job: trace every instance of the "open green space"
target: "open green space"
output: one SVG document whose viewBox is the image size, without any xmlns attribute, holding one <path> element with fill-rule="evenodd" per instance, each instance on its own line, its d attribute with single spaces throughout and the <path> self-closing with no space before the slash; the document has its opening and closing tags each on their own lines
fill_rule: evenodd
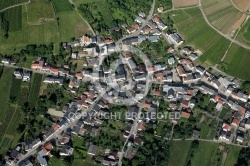
<svg viewBox="0 0 250 166">
<path fill-rule="evenodd" d="M 35 72 L 32 76 L 32 80 L 31 85 L 30 92 L 28 100 L 29 101 L 29 105 L 31 108 L 35 106 L 38 98 L 41 84 L 43 76 L 43 75 L 36 73 Z"/>
<path fill-rule="evenodd" d="M 172 145 L 171 146 L 170 153 L 170 157 L 169 161 L 168 166 L 176 166 L 177 162 L 179 166 L 183 166 L 187 164 L 186 163 L 188 155 L 191 145 L 191 141 L 173 141 Z"/>
<path fill-rule="evenodd" d="M 18 7 L 12 8 L 8 10 L 4 11 L 4 16 L 8 22 L 9 26 L 9 31 L 11 32 L 18 31 L 22 30 L 22 7 L 20 6 Z"/>
<path fill-rule="evenodd" d="M 27 16 L 28 22 L 34 22 L 39 21 L 40 18 L 54 18 L 54 10 L 52 5 L 49 1 L 41 0 L 32 0 L 30 4 L 26 5 L 27 7 L 27 11 L 28 15 Z"/>
<path fill-rule="evenodd" d="M 52 2 L 54 9 L 56 13 L 64 12 L 73 10 L 73 6 L 70 4 L 69 0 L 59 0 L 61 1 L 57 0 L 52 0 Z"/>
<path fill-rule="evenodd" d="M 225 162 L 224 165 L 227 166 L 234 166 L 238 163 L 237 162 L 241 148 L 242 147 L 232 146 L 228 146 L 229 151 Z"/>
<path fill-rule="evenodd" d="M 28 0 L 1 0 L 0 3 L 0 10 L 4 9 L 11 6 L 26 2 L 28 2 Z"/>
<path fill-rule="evenodd" d="M 13 77 L 12 82 L 12 83 L 10 91 L 10 99 L 12 103 L 16 103 L 18 96 L 19 96 L 21 84 L 22 80 L 20 79 L 15 79 L 15 77 Z"/>
<path fill-rule="evenodd" d="M 239 41 L 248 45 L 250 45 L 250 20 L 248 19 L 245 24 L 244 24 L 240 30 L 240 31 L 237 36 L 236 39 Z"/>
<path fill-rule="evenodd" d="M 192 159 L 192 166 L 200 166 L 202 162 L 202 165 L 207 165 L 211 164 L 213 156 L 214 156 L 214 154 L 218 148 L 219 145 L 217 143 L 203 142 L 200 141 L 199 144 L 198 150 L 197 148 L 194 154 L 194 157 Z"/>
</svg>

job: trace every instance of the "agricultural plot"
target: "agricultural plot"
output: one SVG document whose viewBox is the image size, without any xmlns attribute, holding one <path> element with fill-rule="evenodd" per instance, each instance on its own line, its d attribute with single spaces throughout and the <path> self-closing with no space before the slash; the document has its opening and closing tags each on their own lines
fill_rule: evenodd
<svg viewBox="0 0 250 166">
<path fill-rule="evenodd" d="M 185 0 L 173 0 L 173 4 L 175 8 L 183 7 L 194 6 L 199 4 L 199 0 L 187 0 L 189 1 Z"/>
<path fill-rule="evenodd" d="M 194 8 L 190 9 L 180 10 L 170 13 L 171 15 L 172 13 L 172 19 L 174 20 L 175 26 L 180 34 L 184 37 L 186 44 L 186 45 L 190 45 L 199 49 L 203 52 L 203 54 L 200 58 L 199 60 L 203 63 L 207 65 L 210 65 L 215 64 L 220 61 L 228 47 L 230 43 L 227 39 L 220 35 L 214 30 L 208 26 L 203 17 L 200 10 L 197 8 Z"/>
<path fill-rule="evenodd" d="M 0 3 L 0 10 L 4 9 L 13 5 L 16 5 L 21 3 L 28 2 L 28 0 L 1 0 Z"/>
<path fill-rule="evenodd" d="M 16 103 L 18 96 L 19 96 L 21 84 L 22 80 L 20 79 L 15 79 L 13 76 L 12 83 L 10 91 L 10 98 L 11 102 Z"/>
<path fill-rule="evenodd" d="M 89 34 L 92 33 L 88 30 L 88 26 L 87 25 L 80 17 L 75 11 L 71 11 L 73 12 L 60 13 L 57 15 L 59 18 L 59 28 L 58 26 L 59 34 L 59 41 L 69 41 L 71 38 L 81 36 L 85 34 Z M 75 19 L 72 19 L 73 18 Z"/>
<path fill-rule="evenodd" d="M 20 6 L 18 7 L 12 8 L 5 11 L 4 12 L 4 16 L 9 23 L 9 32 L 19 31 L 22 30 L 22 7 Z"/>
<path fill-rule="evenodd" d="M 248 19 L 245 24 L 244 24 L 240 30 L 240 31 L 237 36 L 236 38 L 237 40 L 250 46 L 250 20 Z"/>
<path fill-rule="evenodd" d="M 250 74 L 249 72 L 250 68 L 249 64 L 250 58 L 250 50 L 248 50 L 239 46 L 236 44 L 232 44 L 232 45 L 228 51 L 228 52 L 223 62 L 219 65 L 220 69 L 229 74 L 233 76 L 235 76 L 241 79 L 250 81 Z"/>
<path fill-rule="evenodd" d="M 215 0 L 208 1 L 206 0 L 201 0 L 202 7 L 209 21 L 215 28 L 219 30 L 225 34 L 227 34 L 239 28 L 244 21 L 246 17 L 245 14 L 242 13 L 235 8 L 229 0 L 219 0 L 221 1 Z"/>
<path fill-rule="evenodd" d="M 73 6 L 70 4 L 69 0 L 59 0 L 61 1 L 57 0 L 52 0 L 52 2 L 55 12 L 58 13 L 62 12 L 71 11 L 73 10 Z"/>
<path fill-rule="evenodd" d="M 237 159 L 238 159 L 241 148 L 242 147 L 232 146 L 227 147 L 229 148 L 229 152 L 228 152 L 226 160 L 224 164 L 226 166 L 235 166 L 237 163 Z"/>
<path fill-rule="evenodd" d="M 31 108 L 35 106 L 38 98 L 41 84 L 43 76 L 43 75 L 36 73 L 32 75 L 32 81 L 30 89 L 30 92 L 28 100 L 29 101 L 29 105 Z"/>
<path fill-rule="evenodd" d="M 183 166 L 186 165 L 188 155 L 191 145 L 191 141 L 174 141 L 170 149 L 170 157 L 168 165 L 171 166 L 176 166 L 176 164 L 177 162 L 179 166 Z"/>
<path fill-rule="evenodd" d="M 246 11 L 250 9 L 250 5 L 249 0 L 232 0 L 233 3 L 240 9 L 244 11 Z"/>
<path fill-rule="evenodd" d="M 12 77 L 14 70 L 13 68 L 8 68 L 4 67 L 2 77 L 1 75 L 0 82 L 0 100 L 0 111 L 1 115 L 0 118 L 0 122 L 4 124 L 0 125 L 2 127 L 4 125 L 6 125 L 2 122 L 6 119 L 5 116 L 7 111 L 8 113 L 7 109 L 9 104 L 10 92 L 12 80 Z M 1 128 L 0 130 L 1 132 Z"/>
<path fill-rule="evenodd" d="M 32 0 L 27 6 L 26 4 L 27 8 L 28 17 L 28 22 L 35 22 L 40 21 L 38 20 L 42 18 L 45 19 L 52 18 L 53 20 L 55 13 L 54 15 L 54 10 L 52 5 L 53 4 L 49 2 L 44 0 Z"/>
</svg>

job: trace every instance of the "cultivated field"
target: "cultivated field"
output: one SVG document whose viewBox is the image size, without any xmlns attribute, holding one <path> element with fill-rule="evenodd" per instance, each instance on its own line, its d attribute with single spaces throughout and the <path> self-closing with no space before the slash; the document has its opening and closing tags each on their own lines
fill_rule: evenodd
<svg viewBox="0 0 250 166">
<path fill-rule="evenodd" d="M 52 18 L 53 20 L 55 13 L 54 15 L 54 10 L 52 5 L 51 3 L 44 0 L 33 0 L 27 5 L 27 16 L 28 22 L 32 22 L 33 23 L 37 22 L 41 19 L 50 18 L 50 19 Z"/>
<path fill-rule="evenodd" d="M 73 10 L 73 8 L 69 1 L 70 0 L 59 0 L 61 1 L 57 0 L 52 0 L 52 2 L 55 12 L 58 13 L 62 12 L 71 11 Z"/>
<path fill-rule="evenodd" d="M 30 93 L 28 98 L 29 104 L 31 108 L 35 106 L 39 95 L 39 92 L 43 76 L 43 75 L 36 73 L 35 72 L 32 76 L 31 83 Z"/>
<path fill-rule="evenodd" d="M 238 28 L 244 21 L 245 15 L 236 9 L 229 0 L 208 0 L 210 1 L 205 0 L 201 0 L 202 7 L 209 21 L 215 28 L 219 30 L 225 34 L 227 34 Z"/>
<path fill-rule="evenodd" d="M 199 0 L 173 0 L 173 4 L 175 8 L 183 7 L 194 6 L 199 4 Z"/>
<path fill-rule="evenodd" d="M 242 79 L 250 81 L 250 72 L 249 74 L 250 68 L 249 64 L 250 60 L 250 50 L 245 49 L 241 47 L 236 44 L 232 44 L 222 64 L 219 65 L 221 70 L 224 71 L 229 74 L 237 77 Z"/>
<path fill-rule="evenodd" d="M 190 45 L 196 48 L 201 50 L 204 54 L 198 59 L 202 64 L 206 66 L 211 66 L 220 62 L 225 53 L 229 46 L 230 41 L 223 37 L 210 27 L 207 24 L 202 16 L 201 11 L 197 8 L 181 10 L 179 10 L 171 13 L 177 29 L 180 34 L 184 37 L 185 41 L 185 45 Z M 250 72 L 249 74 L 250 66 L 247 64 L 250 60 L 250 51 L 235 44 L 233 44 L 229 50 L 227 54 L 223 64 L 220 65 L 222 70 L 231 75 L 239 78 L 245 80 L 250 80 Z"/>
<path fill-rule="evenodd" d="M 8 10 L 7 9 L 4 13 L 4 16 L 7 20 L 9 23 L 9 31 L 11 32 L 15 31 L 19 31 L 22 30 L 22 7 L 20 6 L 18 7 L 12 8 Z"/>
<path fill-rule="evenodd" d="M 194 8 L 190 9 L 180 10 L 173 12 L 172 13 L 172 18 L 175 22 L 175 26 L 180 34 L 183 36 L 186 42 L 185 44 L 187 45 L 191 45 L 196 48 L 202 50 L 203 54 L 200 58 L 201 62 L 207 64 L 205 65 L 210 65 L 215 64 L 220 61 L 228 47 L 230 43 L 228 40 L 220 35 L 214 30 L 208 26 L 203 17 L 199 9 L 197 8 Z"/>
<path fill-rule="evenodd" d="M 0 49 L 2 54 L 17 52 L 24 47 L 29 44 L 45 44 L 54 43 L 55 53 L 58 53 L 59 47 L 59 43 L 63 41 L 70 41 L 72 37 L 77 37 L 86 33 L 92 33 L 88 29 L 88 27 L 84 21 L 79 16 L 76 11 L 71 11 L 60 13 L 56 16 L 59 20 L 59 25 L 56 19 L 49 20 L 45 22 L 34 22 L 37 24 L 31 24 L 27 22 L 27 18 L 29 14 L 27 10 L 29 5 L 28 3 L 27 8 L 24 6 L 15 8 L 5 11 L 9 13 L 8 20 L 10 20 L 10 30 L 8 39 L 0 38 Z"/>
<path fill-rule="evenodd" d="M 233 146 L 229 146 L 229 151 L 224 165 L 227 166 L 235 166 L 235 165 L 237 162 L 238 156 L 239 158 L 239 153 L 241 149 L 240 147 Z"/>
<path fill-rule="evenodd" d="M 21 3 L 28 2 L 28 0 L 1 0 L 0 3 L 0 10 L 4 9 L 13 5 L 20 4 Z"/>
<path fill-rule="evenodd" d="M 236 38 L 237 40 L 250 46 L 250 20 L 248 19 L 245 24 L 244 24 L 240 30 L 240 31 L 237 36 Z"/>
<path fill-rule="evenodd" d="M 239 8 L 244 11 L 246 11 L 250 9 L 250 5 L 249 0 L 232 0 L 235 5 Z"/>
</svg>

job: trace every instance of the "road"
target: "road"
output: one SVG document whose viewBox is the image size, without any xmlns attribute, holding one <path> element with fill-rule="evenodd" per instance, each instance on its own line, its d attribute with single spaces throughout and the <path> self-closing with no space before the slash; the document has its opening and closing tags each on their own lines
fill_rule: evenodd
<svg viewBox="0 0 250 166">
<path fill-rule="evenodd" d="M 30 0 L 27 2 L 26 2 L 14 5 L 8 7 L 1 10 L 0 11 L 1 12 L 3 12 L 9 9 L 20 6 L 28 4 L 32 1 Z"/>
<path fill-rule="evenodd" d="M 122 38 L 117 41 L 116 44 L 120 45 L 118 44 L 122 43 L 122 39 L 123 41 L 124 39 L 132 37 L 137 36 L 140 34 L 142 28 L 146 26 L 149 20 L 152 19 L 153 14 L 155 6 L 155 1 L 157 0 L 153 0 L 153 2 L 151 6 L 151 8 L 149 12 L 149 14 L 146 19 L 142 24 L 138 30 L 133 33 Z"/>
<path fill-rule="evenodd" d="M 140 106 L 140 108 L 137 115 L 136 119 L 134 119 L 134 122 L 132 127 L 130 131 L 130 133 L 125 142 L 121 151 L 119 158 L 118 165 L 121 166 L 122 164 L 122 160 L 124 156 L 124 150 L 128 142 L 128 139 L 132 136 L 134 135 L 135 136 L 137 132 L 139 119 L 140 119 L 141 111 L 143 109 L 143 105 L 144 105 L 146 99 L 144 98 L 142 102 L 141 101 L 139 108 Z"/>
<path fill-rule="evenodd" d="M 68 128 L 69 128 L 76 124 L 79 119 L 75 119 L 75 120 L 71 122 L 71 123 L 67 125 L 62 127 L 55 132 L 53 134 L 50 138 L 46 140 L 41 142 L 40 144 L 33 148 L 24 155 L 19 158 L 19 160 L 16 164 L 16 166 L 18 166 L 19 163 L 23 160 L 27 158 L 31 155 L 35 154 L 37 152 L 37 148 L 42 145 L 43 145 L 47 142 L 51 141 L 53 139 L 57 138 L 60 133 Z M 107 90 L 103 92 L 97 97 L 96 101 L 100 100 L 102 97 L 106 92 L 107 91 L 111 89 L 107 89 Z M 92 109 L 96 104 L 96 102 L 90 106 L 86 111 L 87 112 L 91 111 Z"/>
<path fill-rule="evenodd" d="M 89 29 L 95 37 L 95 35 L 96 35 L 92 27 L 88 22 L 89 21 L 85 20 L 78 10 L 77 7 L 78 6 L 74 6 L 76 5 L 71 1 L 73 0 L 69 0 L 70 2 L 74 7 L 78 14 L 85 23 L 86 21 L 87 26 L 88 24 Z"/>
<path fill-rule="evenodd" d="M 241 145 L 232 143 L 228 143 L 221 141 L 217 140 L 213 139 L 215 140 L 204 139 L 198 138 L 199 139 L 195 138 L 190 138 L 186 139 L 172 139 L 172 141 L 194 141 L 195 140 L 207 142 L 218 143 L 224 143 L 235 146 L 247 148 L 249 146 Z"/>
</svg>

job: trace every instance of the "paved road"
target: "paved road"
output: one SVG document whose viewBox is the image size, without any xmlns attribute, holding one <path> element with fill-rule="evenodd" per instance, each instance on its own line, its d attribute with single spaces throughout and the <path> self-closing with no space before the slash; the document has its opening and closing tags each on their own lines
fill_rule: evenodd
<svg viewBox="0 0 250 166">
<path fill-rule="evenodd" d="M 7 7 L 1 10 L 0 11 L 1 12 L 5 11 L 12 8 L 24 5 L 28 4 L 32 1 L 30 0 L 27 2 L 26 2 L 14 5 Z"/>
<path fill-rule="evenodd" d="M 95 35 L 96 35 L 92 27 L 88 22 L 89 21 L 85 20 L 78 10 L 76 5 L 71 1 L 73 0 L 69 0 L 70 2 L 74 7 L 78 14 L 85 23 L 86 21 L 87 26 L 88 24 L 89 29 L 95 37 Z"/>
</svg>

